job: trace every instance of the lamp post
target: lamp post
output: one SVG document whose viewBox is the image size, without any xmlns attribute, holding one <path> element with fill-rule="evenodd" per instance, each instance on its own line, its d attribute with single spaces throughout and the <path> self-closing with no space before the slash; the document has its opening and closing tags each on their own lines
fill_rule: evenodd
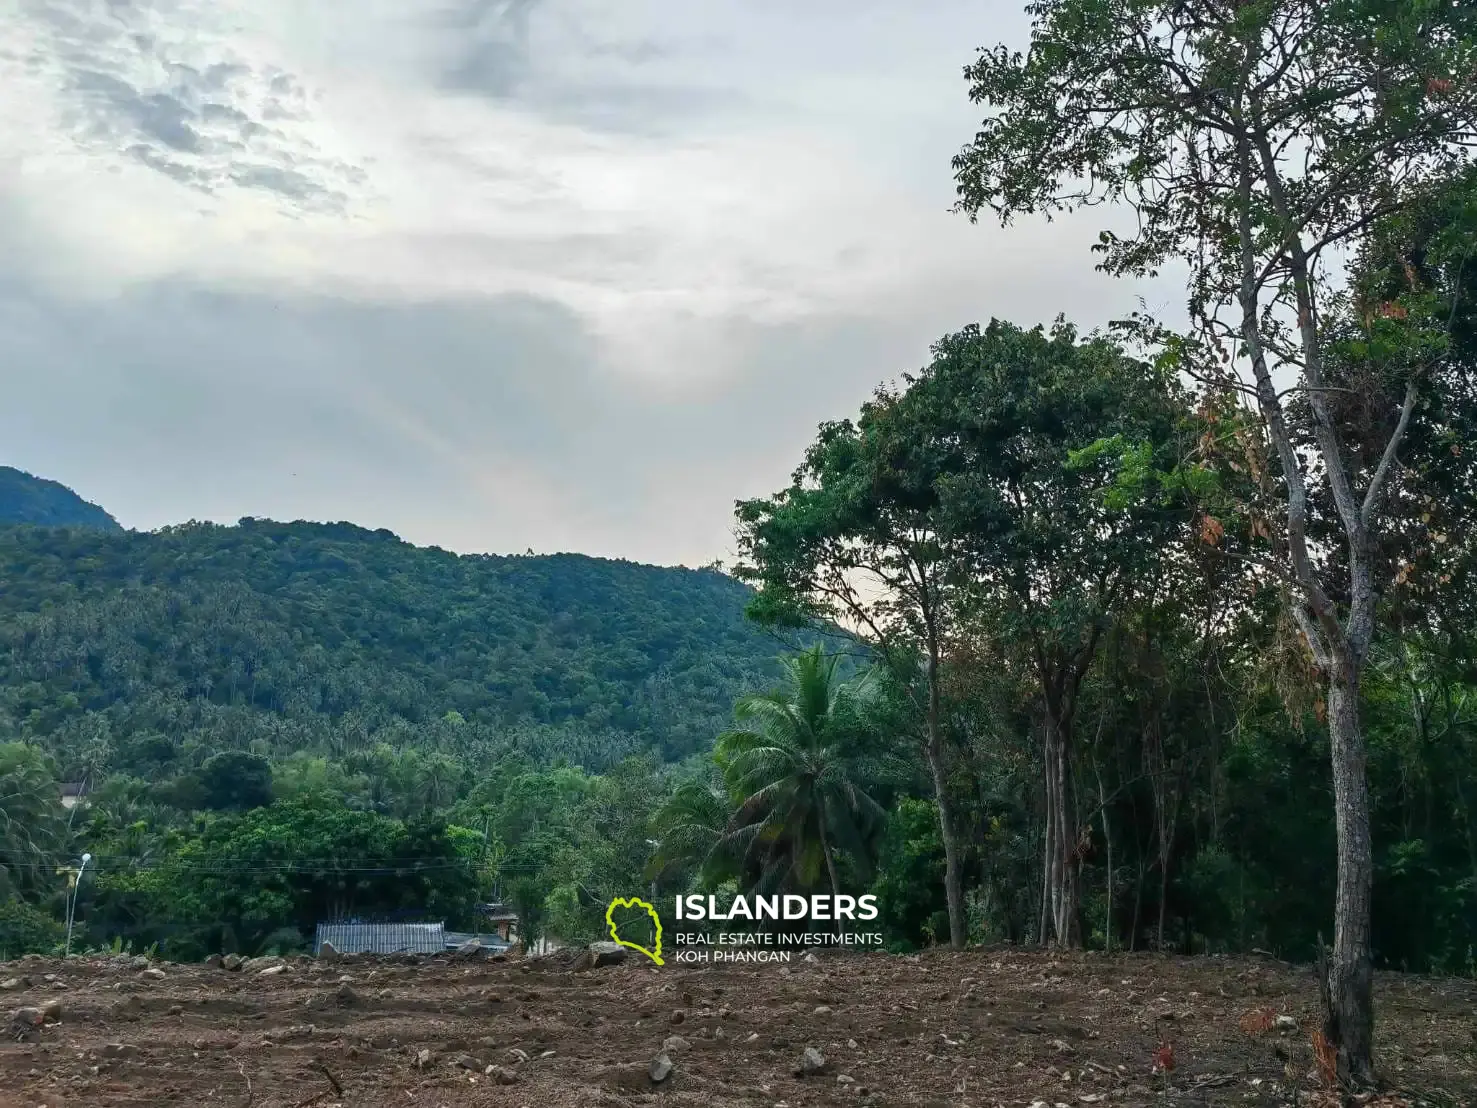
<svg viewBox="0 0 1477 1108">
<path fill-rule="evenodd" d="M 80 863 L 72 889 L 67 912 L 67 927 L 65 956 L 69 957 L 77 899 L 79 893 L 82 876 L 86 866 L 92 857 L 90 853 L 82 853 Z"/>
</svg>

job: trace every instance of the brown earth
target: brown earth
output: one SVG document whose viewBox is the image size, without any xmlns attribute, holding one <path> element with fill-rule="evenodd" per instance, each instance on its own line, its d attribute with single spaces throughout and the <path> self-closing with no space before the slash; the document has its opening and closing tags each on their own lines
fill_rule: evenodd
<svg viewBox="0 0 1477 1108">
<path fill-rule="evenodd" d="M 1047 954 L 1000 950 L 903 956 L 830 951 L 780 965 L 653 966 L 643 960 L 576 973 L 565 958 L 294 961 L 275 974 L 164 964 L 147 971 L 126 958 L 0 964 L 0 993 L 10 1028 L 0 1045 L 0 1106 L 7 1108 L 167 1108 L 435 1108 L 659 1105 L 663 1108 L 806 1107 L 826 1105 L 1027 1106 L 1332 1103 L 1320 1085 L 1311 1032 L 1317 997 L 1311 971 L 1262 960 Z M 1379 1104 L 1477 1104 L 1477 982 L 1381 974 L 1377 984 L 1379 1066 L 1400 1095 Z M 648 1068 L 671 1036 L 669 1076 L 653 1085 Z M 825 1056 L 820 1074 L 795 1075 L 807 1046 Z M 1172 1070 L 1156 1072 L 1155 1053 L 1174 1059 Z"/>
</svg>

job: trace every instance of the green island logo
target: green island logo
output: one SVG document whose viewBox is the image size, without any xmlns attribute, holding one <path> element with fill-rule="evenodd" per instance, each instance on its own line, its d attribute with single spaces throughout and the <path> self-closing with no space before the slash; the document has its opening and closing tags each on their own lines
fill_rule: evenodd
<svg viewBox="0 0 1477 1108">
<path fill-rule="evenodd" d="M 641 953 L 658 965 L 665 965 L 661 956 L 662 944 L 662 923 L 654 907 L 649 903 L 639 898 L 614 898 L 606 910 L 605 918 L 611 939 L 617 944 Z M 641 909 L 645 911 L 652 921 L 655 928 L 654 949 L 649 950 L 638 944 L 621 938 L 618 933 L 618 925 L 614 918 L 614 913 L 619 908 Z"/>
</svg>

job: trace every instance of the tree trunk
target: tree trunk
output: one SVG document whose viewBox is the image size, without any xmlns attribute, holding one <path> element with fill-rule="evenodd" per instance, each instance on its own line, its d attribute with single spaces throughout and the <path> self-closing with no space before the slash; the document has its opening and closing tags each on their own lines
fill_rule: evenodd
<svg viewBox="0 0 1477 1108">
<path fill-rule="evenodd" d="M 1045 787 L 1043 806 L 1042 837 L 1043 845 L 1037 946 L 1045 947 L 1050 939 L 1050 920 L 1051 861 L 1053 849 L 1051 789 L 1047 776 L 1043 770 L 1043 780 Z"/>
<path fill-rule="evenodd" d="M 1137 950 L 1137 940 L 1139 932 L 1143 895 L 1143 886 L 1146 870 L 1141 850 L 1139 860 L 1137 877 L 1135 885 L 1135 896 L 1133 918 L 1129 935 L 1129 942 L 1128 949 L 1131 953 Z"/>
<path fill-rule="evenodd" d="M 828 819 L 826 806 L 822 798 L 818 804 L 817 812 L 818 818 L 818 833 L 831 890 L 833 910 L 840 897 L 840 885 L 833 852 L 826 831 Z M 833 916 L 832 926 L 833 932 L 840 933 L 841 928 L 839 916 Z"/>
<path fill-rule="evenodd" d="M 1105 951 L 1111 955 L 1114 945 L 1114 874 L 1112 841 L 1108 816 L 1108 804 L 1101 776 L 1094 757 L 1094 773 L 1097 781 L 1099 798 L 1099 812 L 1103 831 L 1106 854 L 1106 901 L 1104 927 Z"/>
<path fill-rule="evenodd" d="M 1043 879 L 1041 885 L 1041 893 L 1036 942 L 1038 946 L 1045 947 L 1050 939 L 1050 924 L 1051 920 L 1050 911 L 1049 886 L 1046 877 L 1049 867 L 1049 862 L 1043 865 Z"/>
<path fill-rule="evenodd" d="M 1160 865 L 1160 880 L 1159 903 L 1157 927 L 1156 950 L 1163 952 L 1165 943 L 1164 934 L 1167 904 L 1167 891 L 1168 879 L 1167 868 L 1161 854 Z"/>
<path fill-rule="evenodd" d="M 1066 732 L 1061 721 L 1048 711 L 1045 729 L 1045 753 L 1050 841 L 1046 876 L 1050 893 L 1053 945 L 1074 950 L 1081 946 L 1078 871 L 1076 849 L 1078 837 L 1070 787 Z"/>
<path fill-rule="evenodd" d="M 931 640 L 926 674 L 928 699 L 926 753 L 933 781 L 945 858 L 945 889 L 950 932 L 950 947 L 961 950 L 967 942 L 967 929 L 962 888 L 962 875 L 957 836 L 957 824 L 948 787 L 941 726 L 941 698 L 939 686 L 939 663 L 937 645 Z"/>
<path fill-rule="evenodd" d="M 945 856 L 945 887 L 950 933 L 950 947 L 962 950 L 967 940 L 967 927 L 963 902 L 961 866 L 952 801 L 947 790 L 947 778 L 940 741 L 930 738 L 927 747 L 927 756 L 932 776 L 939 815 L 940 830 Z"/>
<path fill-rule="evenodd" d="M 1359 720 L 1359 671 L 1347 663 L 1335 668 L 1328 686 L 1327 715 L 1331 752 L 1337 835 L 1337 883 L 1334 944 L 1328 967 L 1328 1008 L 1325 1033 L 1337 1050 L 1339 1078 L 1356 1088 L 1368 1088 L 1374 1084 L 1372 1053 L 1373 1021 L 1371 927 L 1371 895 L 1373 872 L 1365 743 Z"/>
</svg>

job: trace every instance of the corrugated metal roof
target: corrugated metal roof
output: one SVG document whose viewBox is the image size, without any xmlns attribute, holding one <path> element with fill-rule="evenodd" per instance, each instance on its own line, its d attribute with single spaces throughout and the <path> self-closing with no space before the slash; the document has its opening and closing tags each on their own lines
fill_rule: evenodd
<svg viewBox="0 0 1477 1108">
<path fill-rule="evenodd" d="M 377 954 L 418 953 L 431 954 L 444 952 L 446 944 L 443 923 L 392 924 L 334 923 L 320 923 L 317 927 L 314 946 L 315 955 L 320 953 L 324 942 L 329 942 L 338 953 L 370 953 Z"/>
</svg>

